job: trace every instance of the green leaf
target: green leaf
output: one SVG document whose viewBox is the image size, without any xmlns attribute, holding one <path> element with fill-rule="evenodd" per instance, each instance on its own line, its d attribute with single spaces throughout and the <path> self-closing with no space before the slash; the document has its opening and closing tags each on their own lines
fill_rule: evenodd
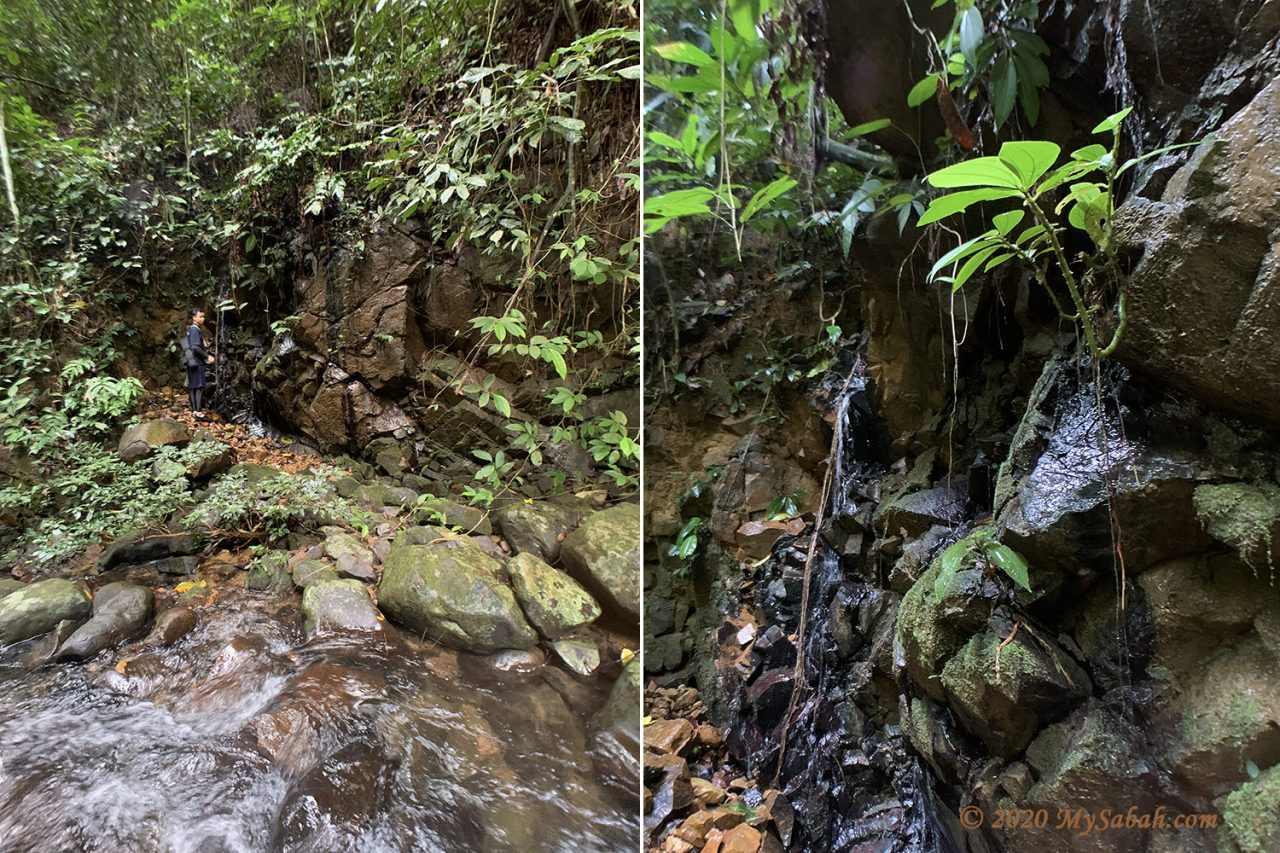
<svg viewBox="0 0 1280 853">
<path fill-rule="evenodd" d="M 682 153 L 685 151 L 684 146 L 681 141 L 676 139 L 668 134 L 655 130 L 650 129 L 646 131 L 645 139 L 648 144 L 669 148 Z"/>
<path fill-rule="evenodd" d="M 747 205 L 741 217 L 741 221 L 745 223 L 773 201 L 797 185 L 797 180 L 788 176 L 784 176 L 776 179 L 755 193 Z"/>
<path fill-rule="evenodd" d="M 960 48 L 966 59 L 972 67 L 979 68 L 977 49 L 985 33 L 985 27 L 981 14 L 976 5 L 972 5 L 961 14 L 959 30 Z"/>
<path fill-rule="evenodd" d="M 688 42 L 671 42 L 653 47 L 654 52 L 663 58 L 673 62 L 685 63 L 701 67 L 716 65 L 715 60 L 703 50 Z"/>
<path fill-rule="evenodd" d="M 1007 235 L 1016 225 L 1020 223 L 1025 216 L 1025 211 L 1021 210 L 1016 210 L 1000 214 L 993 217 L 992 221 L 998 233 L 1002 236 Z"/>
<path fill-rule="evenodd" d="M 998 129 L 1012 114 L 1016 99 L 1018 79 L 1016 69 L 1006 53 L 997 58 L 990 79 L 992 103 L 995 125 Z"/>
<path fill-rule="evenodd" d="M 735 31 L 740 38 L 753 43 L 757 38 L 756 23 L 759 18 L 760 10 L 758 0 L 733 0 L 729 10 L 730 17 Z"/>
<path fill-rule="evenodd" d="M 928 281 L 934 281 L 937 277 L 939 272 L 946 267 L 973 253 L 981 250 L 988 246 L 993 238 L 994 232 L 989 231 L 962 243 L 942 256 L 935 264 L 928 275 Z"/>
<path fill-rule="evenodd" d="M 975 203 L 1018 196 L 1017 190 L 986 188 L 961 191 L 942 196 L 932 201 L 928 209 L 917 222 L 917 226 L 924 226 L 963 211 Z"/>
<path fill-rule="evenodd" d="M 929 175 L 926 180 L 933 186 L 941 188 L 974 187 L 999 187 L 1015 189 L 1022 189 L 1023 185 L 1018 176 L 1007 164 L 997 157 L 988 156 L 977 158 L 952 165 Z"/>
<path fill-rule="evenodd" d="M 1003 143 L 999 153 L 999 159 L 1010 167 L 1021 179 L 1023 189 L 1029 189 L 1055 163 L 1061 151 L 1060 146 L 1054 143 L 1045 141 L 1016 141 Z"/>
<path fill-rule="evenodd" d="M 907 103 L 910 108 L 919 107 L 933 96 L 937 90 L 938 75 L 931 75 L 924 78 L 912 87 L 907 96 Z"/>
<path fill-rule="evenodd" d="M 849 135 L 854 136 L 863 136 L 891 126 L 892 122 L 887 118 L 883 118 L 877 120 L 857 125 L 849 130 Z"/>
<path fill-rule="evenodd" d="M 1022 587 L 1028 591 L 1032 590 L 1029 580 L 1029 573 L 1028 566 L 1022 556 L 1012 549 L 1002 544 L 992 543 L 986 547 L 986 553 L 991 562 Z"/>
<path fill-rule="evenodd" d="M 547 361 L 551 363 L 559 376 L 563 379 L 567 377 L 567 367 L 563 357 L 558 351 L 554 350 L 547 350 L 544 355 Z"/>
<path fill-rule="evenodd" d="M 503 395 L 494 394 L 492 400 L 495 410 L 505 417 L 511 417 L 512 411 L 509 401 Z"/>
<path fill-rule="evenodd" d="M 953 292 L 960 290 L 963 286 L 978 270 L 980 266 L 1002 246 L 992 245 L 972 254 L 961 267 L 956 276 L 949 280 L 952 285 Z M 949 281 L 945 277 L 942 281 Z"/>
<path fill-rule="evenodd" d="M 670 218 L 707 213 L 711 211 L 706 203 L 716 196 L 710 188 L 701 187 L 675 191 L 658 196 L 650 197 L 644 201 L 644 212 L 646 216 L 660 216 Z"/>
<path fill-rule="evenodd" d="M 1131 112 L 1134 107 L 1127 107 L 1108 117 L 1098 124 L 1091 132 L 1094 133 L 1104 133 L 1114 131 L 1119 125 Z"/>
<path fill-rule="evenodd" d="M 1186 143 L 1181 143 L 1163 147 L 1126 161 L 1117 171 L 1117 175 L 1122 174 L 1133 166 L 1147 160 L 1177 149 L 1195 146 L 1215 141 L 1213 137 L 1209 137 L 1205 139 Z"/>
<path fill-rule="evenodd" d="M 945 598 L 953 578 L 960 569 L 971 551 L 971 541 L 966 538 L 958 541 L 947 547 L 938 559 L 939 571 L 934 584 L 935 597 L 939 599 Z"/>
</svg>

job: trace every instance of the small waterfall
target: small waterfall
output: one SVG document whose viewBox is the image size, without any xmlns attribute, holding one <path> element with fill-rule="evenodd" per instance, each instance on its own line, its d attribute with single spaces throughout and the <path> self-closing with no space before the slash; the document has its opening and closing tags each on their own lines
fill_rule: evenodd
<svg viewBox="0 0 1280 853">
<path fill-rule="evenodd" d="M 853 849 L 905 853 L 949 853 L 958 850 L 945 819 L 945 807 L 936 801 L 929 772 L 912 752 L 897 721 L 900 691 L 894 671 L 894 628 L 899 596 L 874 584 L 860 547 L 839 547 L 842 538 L 868 527 L 873 501 L 867 490 L 886 471 L 887 442 L 870 403 L 870 387 L 859 362 L 825 382 L 818 395 L 827 402 L 834 428 L 830 498 L 822 531 L 811 528 L 799 537 L 780 540 L 754 587 L 754 605 L 767 621 L 755 645 L 757 665 L 744 681 L 740 674 L 724 676 L 722 685 L 734 718 L 727 735 L 732 749 L 746 759 L 751 775 L 782 790 L 797 815 L 793 849 L 825 853 Z M 808 613 L 803 637 L 799 637 L 806 570 L 809 574 Z M 803 680 L 796 688 L 797 639 L 803 643 Z M 820 538 L 810 557 L 812 536 Z"/>
</svg>

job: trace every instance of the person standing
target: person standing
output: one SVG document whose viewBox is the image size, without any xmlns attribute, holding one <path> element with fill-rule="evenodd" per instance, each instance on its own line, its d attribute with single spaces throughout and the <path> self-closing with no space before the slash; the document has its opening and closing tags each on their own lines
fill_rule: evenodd
<svg viewBox="0 0 1280 853">
<path fill-rule="evenodd" d="M 192 355 L 187 367 L 189 398 L 192 411 L 195 415 L 202 415 L 202 397 L 206 382 L 206 367 L 214 362 L 214 357 L 208 353 L 200 326 L 205 320 L 205 312 L 196 308 L 192 314 L 192 322 L 186 334 L 186 344 Z"/>
</svg>

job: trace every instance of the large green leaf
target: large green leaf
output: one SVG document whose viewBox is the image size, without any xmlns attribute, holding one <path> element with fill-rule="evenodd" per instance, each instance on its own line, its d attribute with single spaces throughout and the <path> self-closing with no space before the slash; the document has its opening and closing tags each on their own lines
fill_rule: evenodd
<svg viewBox="0 0 1280 853">
<path fill-rule="evenodd" d="M 992 543 L 986 547 L 986 553 L 991 562 L 1017 583 L 1028 591 L 1032 590 L 1029 579 L 1029 571 L 1027 563 L 1016 551 L 1002 544 Z"/>
<path fill-rule="evenodd" d="M 938 75 L 931 75 L 924 78 L 915 84 L 909 92 L 907 96 L 907 103 L 909 107 L 917 107 L 929 100 L 937 90 L 937 84 L 939 79 Z"/>
<path fill-rule="evenodd" d="M 992 105 L 996 128 L 1000 127 L 1011 116 L 1016 100 L 1018 76 L 1015 66 L 1011 61 L 1008 54 L 1003 54 L 997 58 L 990 79 Z"/>
<path fill-rule="evenodd" d="M 714 65 L 716 61 L 699 47 L 687 42 L 672 42 L 658 45 L 652 49 L 660 56 L 670 61 L 690 64 L 700 67 Z"/>
<path fill-rule="evenodd" d="M 940 279 L 951 283 L 953 292 L 960 290 L 963 286 L 977 271 L 982 264 L 998 250 L 1002 247 L 997 243 L 996 245 L 989 245 L 970 255 L 957 273 L 955 277 L 950 279 Z"/>
<path fill-rule="evenodd" d="M 929 175 L 926 180 L 933 186 L 941 188 L 980 187 L 998 187 L 1014 189 L 1022 189 L 1024 185 L 1017 174 L 1004 162 L 998 157 L 987 156 L 977 158 L 952 165 Z"/>
<path fill-rule="evenodd" d="M 953 578 L 963 565 L 965 560 L 972 551 L 972 543 L 970 539 L 966 538 L 953 543 L 944 550 L 937 562 L 939 570 L 934 586 L 935 597 L 939 599 L 945 598 Z"/>
<path fill-rule="evenodd" d="M 787 175 L 776 179 L 755 193 L 747 205 L 741 217 L 741 221 L 745 223 L 757 213 L 764 209 L 776 199 L 797 185 L 797 180 Z"/>
<path fill-rule="evenodd" d="M 644 201 L 644 213 L 646 217 L 671 219 L 676 217 L 711 213 L 707 203 L 716 196 L 710 188 L 691 188 L 693 189 L 678 190 L 658 196 L 650 197 Z"/>
<path fill-rule="evenodd" d="M 1060 145 L 1047 141 L 1015 141 L 1003 143 L 998 158 L 1020 177 L 1022 188 L 1028 189 L 1054 165 L 1061 151 Z"/>
<path fill-rule="evenodd" d="M 985 26 L 980 12 L 975 4 L 971 6 L 961 14 L 959 30 L 960 49 L 969 64 L 975 68 L 979 67 L 977 55 L 977 50 L 985 32 Z"/>
<path fill-rule="evenodd" d="M 1025 210 L 1014 210 L 994 216 L 992 221 L 998 233 L 1002 236 L 1007 235 L 1016 225 L 1020 223 L 1025 216 Z"/>
<path fill-rule="evenodd" d="M 963 211 L 975 203 L 1014 197 L 1019 194 L 1015 189 L 981 188 L 962 191 L 942 196 L 932 201 L 928 209 L 918 220 L 917 225 L 924 226 Z"/>
<path fill-rule="evenodd" d="M 946 253 L 934 264 L 928 275 L 928 280 L 933 281 L 937 279 L 940 272 L 946 267 L 975 252 L 980 251 L 991 245 L 992 241 L 995 237 L 995 231 L 989 231 L 962 243 Z"/>
</svg>

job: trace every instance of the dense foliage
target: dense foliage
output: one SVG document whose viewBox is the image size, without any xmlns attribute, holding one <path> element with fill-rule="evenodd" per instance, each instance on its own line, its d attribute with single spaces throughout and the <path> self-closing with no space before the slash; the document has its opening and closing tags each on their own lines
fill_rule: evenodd
<svg viewBox="0 0 1280 853">
<path fill-rule="evenodd" d="M 497 311 L 471 320 L 480 344 L 464 355 L 473 363 L 518 361 L 550 387 L 530 420 L 512 417 L 511 401 L 478 385 L 458 390 L 509 422 L 508 446 L 473 449 L 516 464 L 484 467 L 471 495 L 487 501 L 542 464 L 548 443 L 577 443 L 613 483 L 632 488 L 638 471 L 638 427 L 621 412 L 582 414 L 581 404 L 599 387 L 602 359 L 636 365 L 617 384 L 638 381 L 638 345 L 638 5 L 632 0 L 467 0 L 446 4 L 408 0 L 296 0 L 251 4 L 220 0 L 124 0 L 118 3 L 17 0 L 0 11 L 0 140 L 6 188 L 0 224 L 0 457 L 0 474 L 24 482 L 94 458 L 85 440 L 104 439 L 130 417 L 150 382 L 124 369 L 140 331 L 123 318 L 129 304 L 186 307 L 197 302 L 239 312 L 239 326 L 270 335 L 287 334 L 293 321 L 288 283 L 340 248 L 359 254 L 372 227 L 410 227 L 442 257 L 469 248 L 515 262 Z M 89 467 L 87 477 L 125 489 L 131 474 Z"/>
</svg>

